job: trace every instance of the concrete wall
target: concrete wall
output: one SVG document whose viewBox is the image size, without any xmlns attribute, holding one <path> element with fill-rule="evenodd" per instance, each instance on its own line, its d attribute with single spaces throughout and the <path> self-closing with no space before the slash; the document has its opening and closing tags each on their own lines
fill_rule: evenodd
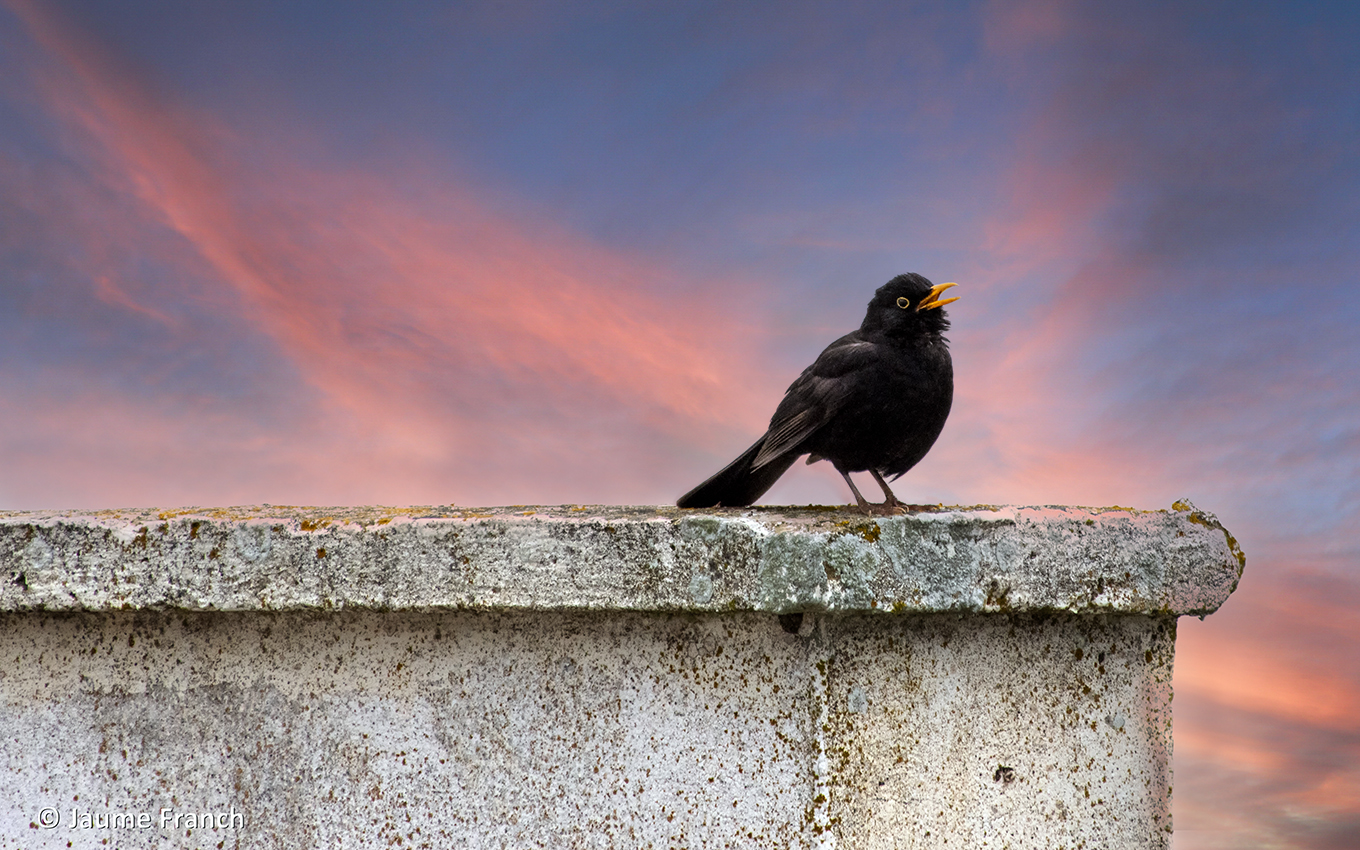
<svg viewBox="0 0 1360 850">
<path fill-rule="evenodd" d="M 675 511 L 662 509 L 218 511 L 0 515 L 0 730 L 0 839 L 18 847 L 1167 847 L 1170 831 L 1171 676 L 1176 615 L 1213 611 L 1241 577 L 1241 551 L 1211 516 L 1179 503 L 1175 511 L 992 508 L 874 519 L 828 511 Z"/>
</svg>

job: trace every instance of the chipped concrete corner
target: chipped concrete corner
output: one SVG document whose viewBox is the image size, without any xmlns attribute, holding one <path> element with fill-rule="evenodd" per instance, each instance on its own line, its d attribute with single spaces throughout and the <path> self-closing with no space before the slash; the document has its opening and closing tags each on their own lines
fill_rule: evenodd
<svg viewBox="0 0 1360 850">
<path fill-rule="evenodd" d="M 1170 834 L 1171 679 L 1176 616 L 1212 613 L 1237 586 L 1245 559 L 1215 517 L 1179 501 L 1171 510 L 982 507 L 873 518 L 836 510 L 611 508 L 238 509 L 0 514 L 0 647 L 13 662 L 0 671 L 5 767 L 0 777 L 0 833 L 26 847 L 263 847 L 330 846 L 927 848 L 946 847 L 1168 847 Z"/>
</svg>

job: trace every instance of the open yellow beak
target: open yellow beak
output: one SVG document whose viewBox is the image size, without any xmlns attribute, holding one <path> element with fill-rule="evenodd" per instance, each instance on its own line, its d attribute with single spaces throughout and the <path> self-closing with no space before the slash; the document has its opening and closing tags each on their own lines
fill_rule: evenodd
<svg viewBox="0 0 1360 850">
<path fill-rule="evenodd" d="M 916 308 L 917 313 L 923 310 L 939 308 L 960 299 L 955 297 L 939 300 L 939 297 L 945 290 L 958 285 L 952 282 L 940 284 L 933 286 L 928 295 L 921 299 Z"/>
</svg>

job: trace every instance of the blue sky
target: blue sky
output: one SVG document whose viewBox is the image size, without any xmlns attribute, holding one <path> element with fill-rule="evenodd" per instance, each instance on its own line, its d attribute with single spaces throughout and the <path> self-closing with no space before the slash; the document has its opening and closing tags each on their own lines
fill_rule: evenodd
<svg viewBox="0 0 1360 850">
<path fill-rule="evenodd" d="M 1167 505 L 1184 496 L 1219 515 L 1249 553 L 1248 579 L 1219 615 L 1182 625 L 1177 678 L 1177 847 L 1353 847 L 1360 839 L 1360 618 L 1360 377 L 1360 7 L 1348 3 L 464 4 L 45 2 L 0 2 L 0 359 L 0 508 L 141 505 L 427 503 L 668 503 L 744 448 L 761 432 L 783 389 L 826 343 L 858 324 L 872 290 L 903 270 L 960 283 L 951 312 L 957 387 L 953 415 L 934 451 L 894 489 L 911 502 Z M 794 467 L 766 502 L 845 502 L 844 484 L 824 465 Z"/>
</svg>

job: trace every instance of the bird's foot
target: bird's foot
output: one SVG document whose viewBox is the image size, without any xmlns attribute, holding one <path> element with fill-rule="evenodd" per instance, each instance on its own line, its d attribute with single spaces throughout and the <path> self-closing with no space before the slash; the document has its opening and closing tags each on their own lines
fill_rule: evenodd
<svg viewBox="0 0 1360 850">
<path fill-rule="evenodd" d="M 938 505 L 909 504 L 895 500 L 880 503 L 872 503 L 864 502 L 858 505 L 860 511 L 868 516 L 890 516 L 933 511 L 939 509 Z"/>
<path fill-rule="evenodd" d="M 871 516 L 888 516 L 906 513 L 905 506 L 900 503 L 894 504 L 885 502 L 883 503 L 870 503 L 860 506 L 861 511 L 866 515 Z"/>
<path fill-rule="evenodd" d="M 890 488 L 887 482 L 877 470 L 871 468 L 870 473 L 876 482 L 880 486 L 885 497 L 885 501 L 878 507 L 884 515 L 890 514 L 905 513 L 907 506 L 900 502 Z"/>
</svg>

